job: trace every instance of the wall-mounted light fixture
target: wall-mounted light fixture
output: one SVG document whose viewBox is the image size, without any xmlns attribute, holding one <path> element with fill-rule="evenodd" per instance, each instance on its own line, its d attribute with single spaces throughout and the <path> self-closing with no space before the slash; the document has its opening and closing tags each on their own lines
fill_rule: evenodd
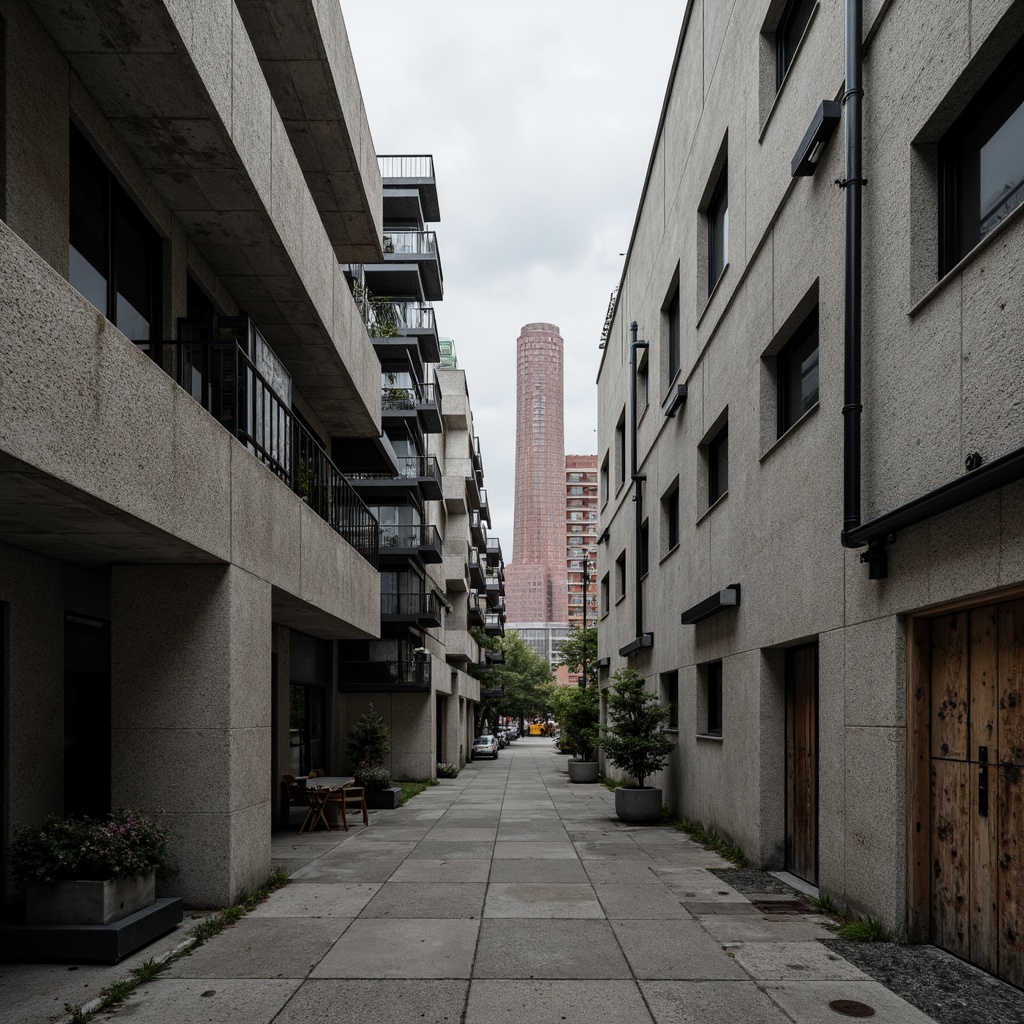
<svg viewBox="0 0 1024 1024">
<path fill-rule="evenodd" d="M 841 107 L 839 102 L 827 100 L 821 103 L 791 162 L 791 176 L 813 176 L 822 152 L 839 124 L 841 116 Z"/>
<path fill-rule="evenodd" d="M 716 593 L 682 613 L 680 622 L 684 625 L 692 625 L 730 608 L 739 606 L 741 587 L 737 584 L 730 584 L 724 589 Z"/>
<path fill-rule="evenodd" d="M 665 417 L 669 418 L 673 418 L 686 402 L 688 391 L 688 386 L 684 383 L 678 383 L 670 392 L 668 397 L 663 405 L 663 412 Z"/>
</svg>

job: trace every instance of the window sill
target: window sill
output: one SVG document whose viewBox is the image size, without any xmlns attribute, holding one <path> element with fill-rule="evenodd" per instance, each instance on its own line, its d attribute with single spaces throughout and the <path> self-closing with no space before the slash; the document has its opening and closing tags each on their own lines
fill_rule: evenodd
<svg viewBox="0 0 1024 1024">
<path fill-rule="evenodd" d="M 723 287 L 723 282 L 726 278 L 729 270 L 730 264 L 727 262 L 724 266 L 714 286 L 708 294 L 707 299 L 703 307 L 699 311 L 695 328 L 699 329 L 704 318 L 711 306 L 716 295 Z"/>
<path fill-rule="evenodd" d="M 820 406 L 820 402 L 817 402 L 809 409 L 780 436 L 775 440 L 761 456 L 759 460 L 762 463 L 766 460 L 798 430 L 802 424 L 816 413 Z"/>
<path fill-rule="evenodd" d="M 695 735 L 698 741 L 708 741 L 722 744 L 723 738 L 721 734 L 704 733 L 699 733 Z"/>
<path fill-rule="evenodd" d="M 661 557 L 659 561 L 659 565 L 663 563 L 679 550 L 680 546 L 679 541 L 672 547 Z"/>
<path fill-rule="evenodd" d="M 723 503 L 728 496 L 729 492 L 727 490 L 715 500 L 696 521 L 695 525 L 699 525 L 717 508 Z"/>
<path fill-rule="evenodd" d="M 667 727 L 662 727 L 661 732 L 667 734 L 678 735 L 679 731 L 678 726 L 665 726 Z"/>
<path fill-rule="evenodd" d="M 662 408 L 671 398 L 675 388 L 678 383 L 682 383 L 682 367 L 680 366 L 673 375 L 669 381 L 662 396 L 661 404 Z"/>
<path fill-rule="evenodd" d="M 623 593 L 616 598 L 615 603 L 616 607 L 618 605 L 626 599 L 626 595 L 627 594 Z"/>
</svg>

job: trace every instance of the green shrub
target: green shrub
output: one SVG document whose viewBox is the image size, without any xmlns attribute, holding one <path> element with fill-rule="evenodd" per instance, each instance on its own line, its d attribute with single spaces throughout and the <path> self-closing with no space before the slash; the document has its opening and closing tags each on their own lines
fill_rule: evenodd
<svg viewBox="0 0 1024 1024">
<path fill-rule="evenodd" d="M 358 775 L 359 769 L 370 767 L 379 768 L 391 750 L 390 732 L 383 717 L 376 713 L 371 703 L 369 710 L 358 718 L 349 731 L 346 742 L 346 751 L 356 767 L 354 774 Z"/>
<path fill-rule="evenodd" d="M 378 791 L 390 787 L 392 783 L 390 772 L 382 766 L 368 765 L 360 765 L 353 771 L 356 784 L 364 787 L 368 791 Z"/>
<path fill-rule="evenodd" d="M 436 774 L 438 778 L 453 779 L 457 777 L 459 773 L 459 768 L 452 763 L 440 762 L 437 766 Z"/>
<path fill-rule="evenodd" d="M 617 670 L 612 678 L 613 686 L 607 697 L 608 713 L 613 725 L 602 736 L 601 744 L 609 761 L 634 779 L 638 787 L 643 788 L 648 777 L 663 769 L 668 756 L 675 749 L 675 742 L 662 732 L 662 726 L 670 719 L 670 707 L 660 705 L 657 696 L 646 689 L 643 676 L 635 669 L 625 668 Z"/>
</svg>

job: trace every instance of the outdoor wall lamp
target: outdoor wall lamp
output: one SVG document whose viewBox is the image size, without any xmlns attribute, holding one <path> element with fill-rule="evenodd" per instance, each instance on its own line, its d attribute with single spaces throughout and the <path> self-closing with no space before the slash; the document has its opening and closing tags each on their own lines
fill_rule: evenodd
<svg viewBox="0 0 1024 1024">
<path fill-rule="evenodd" d="M 813 176 L 822 152 L 838 126 L 841 115 L 841 107 L 839 102 L 826 100 L 821 103 L 791 162 L 791 176 Z"/>
<path fill-rule="evenodd" d="M 671 391 L 663 406 L 663 415 L 668 418 L 673 418 L 686 402 L 688 391 L 688 385 L 685 383 L 679 383 Z"/>
</svg>

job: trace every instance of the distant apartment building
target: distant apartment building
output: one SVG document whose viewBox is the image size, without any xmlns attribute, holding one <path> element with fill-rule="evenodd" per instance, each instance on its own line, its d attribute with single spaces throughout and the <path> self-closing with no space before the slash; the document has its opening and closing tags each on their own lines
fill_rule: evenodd
<svg viewBox="0 0 1024 1024">
<path fill-rule="evenodd" d="M 441 338 L 439 343 L 440 357 L 439 366 L 443 369 L 453 369 L 458 368 L 458 359 L 454 340 L 447 338 Z"/>
<path fill-rule="evenodd" d="M 596 455 L 566 455 L 565 467 L 566 521 L 565 525 L 568 598 L 568 621 L 570 626 L 583 626 L 585 606 L 587 624 L 594 627 L 597 623 L 597 548 L 598 526 L 598 468 Z"/>
<path fill-rule="evenodd" d="M 565 475 L 563 394 L 563 341 L 556 326 L 549 323 L 525 324 L 517 341 L 517 411 L 513 559 L 506 569 L 509 623 L 567 623 L 568 613 L 564 544 L 565 504 Z"/>
</svg>

